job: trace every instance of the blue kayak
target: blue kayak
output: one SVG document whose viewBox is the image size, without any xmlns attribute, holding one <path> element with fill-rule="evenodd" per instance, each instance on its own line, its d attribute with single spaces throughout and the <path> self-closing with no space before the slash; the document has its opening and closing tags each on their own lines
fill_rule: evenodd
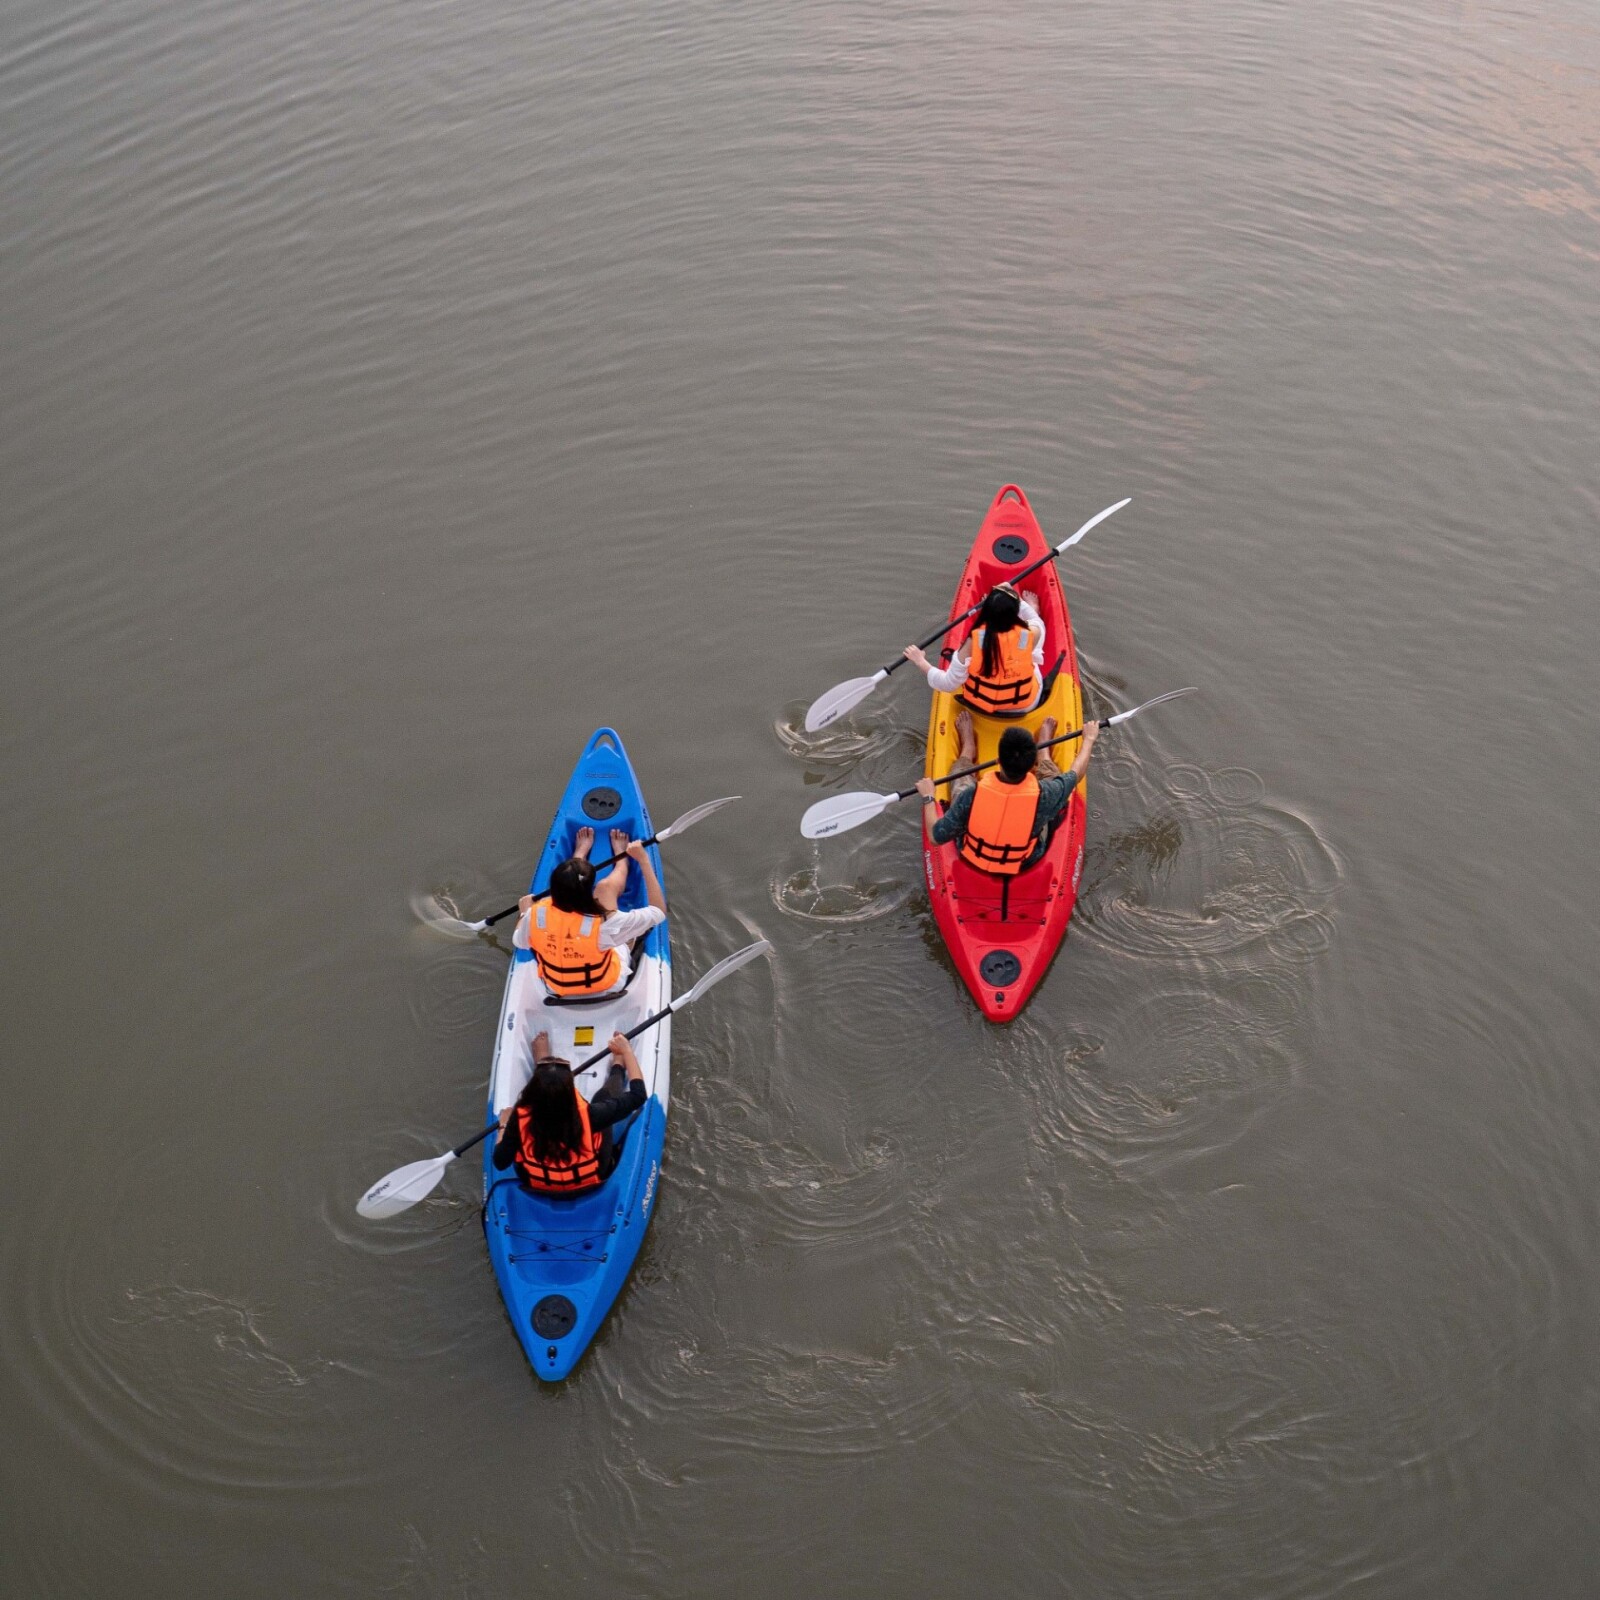
<svg viewBox="0 0 1600 1600">
<path fill-rule="evenodd" d="M 639 1252 L 656 1195 L 670 1094 L 670 1016 L 633 1041 L 649 1096 L 644 1108 L 612 1130 L 621 1147 L 617 1165 L 601 1186 L 575 1198 L 539 1196 L 522 1186 L 511 1168 L 499 1172 L 492 1164 L 493 1139 L 485 1142 L 483 1222 L 488 1250 L 509 1316 L 537 1377 L 553 1383 L 569 1375 L 605 1319 Z M 553 1053 L 576 1063 L 602 1050 L 614 1030 L 626 1032 L 672 1001 L 669 931 L 663 924 L 651 930 L 637 953 L 627 990 L 593 1003 L 551 1005 L 531 954 L 519 950 L 509 972 L 490 1077 L 488 1110 L 491 1121 L 516 1100 L 532 1074 L 531 1041 L 541 1029 L 548 1032 Z M 529 889 L 542 893 L 554 868 L 571 855 L 579 827 L 592 826 L 596 836 L 591 856 L 597 862 L 612 854 L 608 830 L 619 826 L 638 839 L 654 831 L 634 772 L 617 732 L 603 727 L 588 740 L 562 798 Z M 592 1099 L 610 1069 L 608 1057 L 576 1079 L 579 1092 Z M 638 909 L 647 903 L 641 874 L 634 868 L 621 901 L 621 909 Z M 651 861 L 661 876 L 659 849 L 651 845 Z"/>
</svg>

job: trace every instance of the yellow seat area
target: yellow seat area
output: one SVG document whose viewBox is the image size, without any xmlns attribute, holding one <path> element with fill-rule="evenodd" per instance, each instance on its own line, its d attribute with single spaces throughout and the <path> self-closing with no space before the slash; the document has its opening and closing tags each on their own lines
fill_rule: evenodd
<svg viewBox="0 0 1600 1600">
<path fill-rule="evenodd" d="M 1041 724 L 1049 715 L 1056 718 L 1058 734 L 1081 727 L 1082 703 L 1079 685 L 1064 666 L 1044 704 L 1022 718 L 996 718 L 973 712 L 979 764 L 996 758 L 1000 738 L 1007 728 L 1021 725 L 1036 735 Z M 961 706 L 956 697 L 948 693 L 934 693 L 931 707 L 925 769 L 926 775 L 940 779 L 955 767 L 958 742 L 956 719 Z M 1064 770 L 1077 752 L 1077 740 L 1053 746 L 1046 752 Z M 1051 661 L 1058 648 L 1047 642 L 1046 661 Z M 948 804 L 949 786 L 941 786 L 940 800 Z"/>
</svg>

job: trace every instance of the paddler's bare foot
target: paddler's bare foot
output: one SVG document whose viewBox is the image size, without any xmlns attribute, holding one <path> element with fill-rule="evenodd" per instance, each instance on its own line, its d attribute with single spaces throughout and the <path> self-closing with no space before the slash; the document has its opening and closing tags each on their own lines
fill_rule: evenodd
<svg viewBox="0 0 1600 1600">
<path fill-rule="evenodd" d="M 541 1029 L 534 1037 L 532 1044 L 532 1058 L 535 1063 L 548 1058 L 550 1054 L 550 1041 L 547 1031 Z"/>
<path fill-rule="evenodd" d="M 1019 598 L 1024 602 L 1031 606 L 1035 611 L 1039 611 L 1039 599 L 1036 592 L 1028 591 L 1021 591 Z"/>
<path fill-rule="evenodd" d="M 576 836 L 573 853 L 574 859 L 587 860 L 594 840 L 594 831 L 591 827 L 583 826 L 578 829 Z"/>
<path fill-rule="evenodd" d="M 1035 737 L 1038 744 L 1043 745 L 1047 743 L 1055 736 L 1057 728 L 1057 720 L 1051 716 L 1045 718 L 1041 724 Z"/>
<path fill-rule="evenodd" d="M 970 712 L 964 707 L 958 711 L 956 722 L 958 737 L 958 760 L 964 764 L 971 764 L 976 758 L 976 742 L 974 725 Z"/>
<path fill-rule="evenodd" d="M 630 836 L 627 830 L 613 827 L 610 831 L 610 839 L 613 855 L 620 858 L 624 856 L 630 842 Z"/>
</svg>

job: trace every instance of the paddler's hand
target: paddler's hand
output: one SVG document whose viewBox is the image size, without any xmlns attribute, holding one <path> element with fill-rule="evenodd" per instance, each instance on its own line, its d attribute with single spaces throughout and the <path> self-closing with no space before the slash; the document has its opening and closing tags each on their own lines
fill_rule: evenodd
<svg viewBox="0 0 1600 1600">
<path fill-rule="evenodd" d="M 608 1043 L 608 1048 L 616 1064 L 622 1066 L 630 1080 L 642 1078 L 642 1071 L 629 1041 L 621 1031 L 615 1031 Z"/>
<path fill-rule="evenodd" d="M 499 1127 L 503 1132 L 512 1114 L 513 1107 L 508 1106 L 500 1112 L 497 1120 Z"/>
<path fill-rule="evenodd" d="M 1083 726 L 1077 752 L 1068 773 L 1076 780 L 1081 780 L 1087 768 L 1092 750 L 1101 730 L 1098 720 L 1088 719 Z"/>
<path fill-rule="evenodd" d="M 633 840 L 626 845 L 624 853 L 632 860 L 646 866 L 648 862 L 645 842 L 641 840 Z"/>
<path fill-rule="evenodd" d="M 905 648 L 903 652 L 904 658 L 914 664 L 925 674 L 930 670 L 930 665 L 922 649 L 918 646 L 913 645 Z"/>
<path fill-rule="evenodd" d="M 532 894 L 523 894 L 519 900 L 519 913 L 524 916 L 529 912 L 534 902 Z"/>
<path fill-rule="evenodd" d="M 918 779 L 915 787 L 919 795 L 923 797 L 924 801 L 936 799 L 936 786 L 933 780 L 926 776 Z"/>
</svg>

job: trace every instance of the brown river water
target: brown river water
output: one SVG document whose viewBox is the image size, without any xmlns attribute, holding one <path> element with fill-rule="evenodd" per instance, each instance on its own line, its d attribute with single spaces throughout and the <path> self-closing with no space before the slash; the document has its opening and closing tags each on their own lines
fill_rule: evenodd
<svg viewBox="0 0 1600 1600">
<path fill-rule="evenodd" d="M 0 19 L 0 625 L 6 1110 L 0 1133 L 0 1595 L 21 1596 L 1252 1597 L 1588 1597 L 1600 1592 L 1600 1096 L 1595 945 L 1600 419 L 1600 16 L 1588 0 L 979 6 L 968 0 L 397 5 L 390 0 L 13 0 Z M 482 916 L 521 888 L 582 740 L 602 722 L 623 732 L 659 822 L 717 794 L 745 798 L 664 849 L 680 975 L 761 934 L 776 952 L 680 1017 L 660 1205 L 633 1280 L 570 1382 L 532 1377 L 489 1272 L 470 1165 L 402 1219 L 363 1223 L 353 1202 L 387 1168 L 446 1148 L 479 1122 L 507 941 L 445 942 L 410 907 L 435 892 Z M 1093 705 L 1102 713 L 1189 682 L 1202 692 L 1106 735 L 1094 760 L 1083 899 L 1057 964 L 1015 1026 L 985 1025 L 942 951 L 921 882 L 914 808 L 815 846 L 797 820 L 823 794 L 908 785 L 920 770 L 928 691 L 908 672 L 824 735 L 801 729 L 812 696 L 878 664 L 941 617 L 988 500 L 1015 479 L 1053 538 L 1133 495 L 1061 563 Z"/>
</svg>

